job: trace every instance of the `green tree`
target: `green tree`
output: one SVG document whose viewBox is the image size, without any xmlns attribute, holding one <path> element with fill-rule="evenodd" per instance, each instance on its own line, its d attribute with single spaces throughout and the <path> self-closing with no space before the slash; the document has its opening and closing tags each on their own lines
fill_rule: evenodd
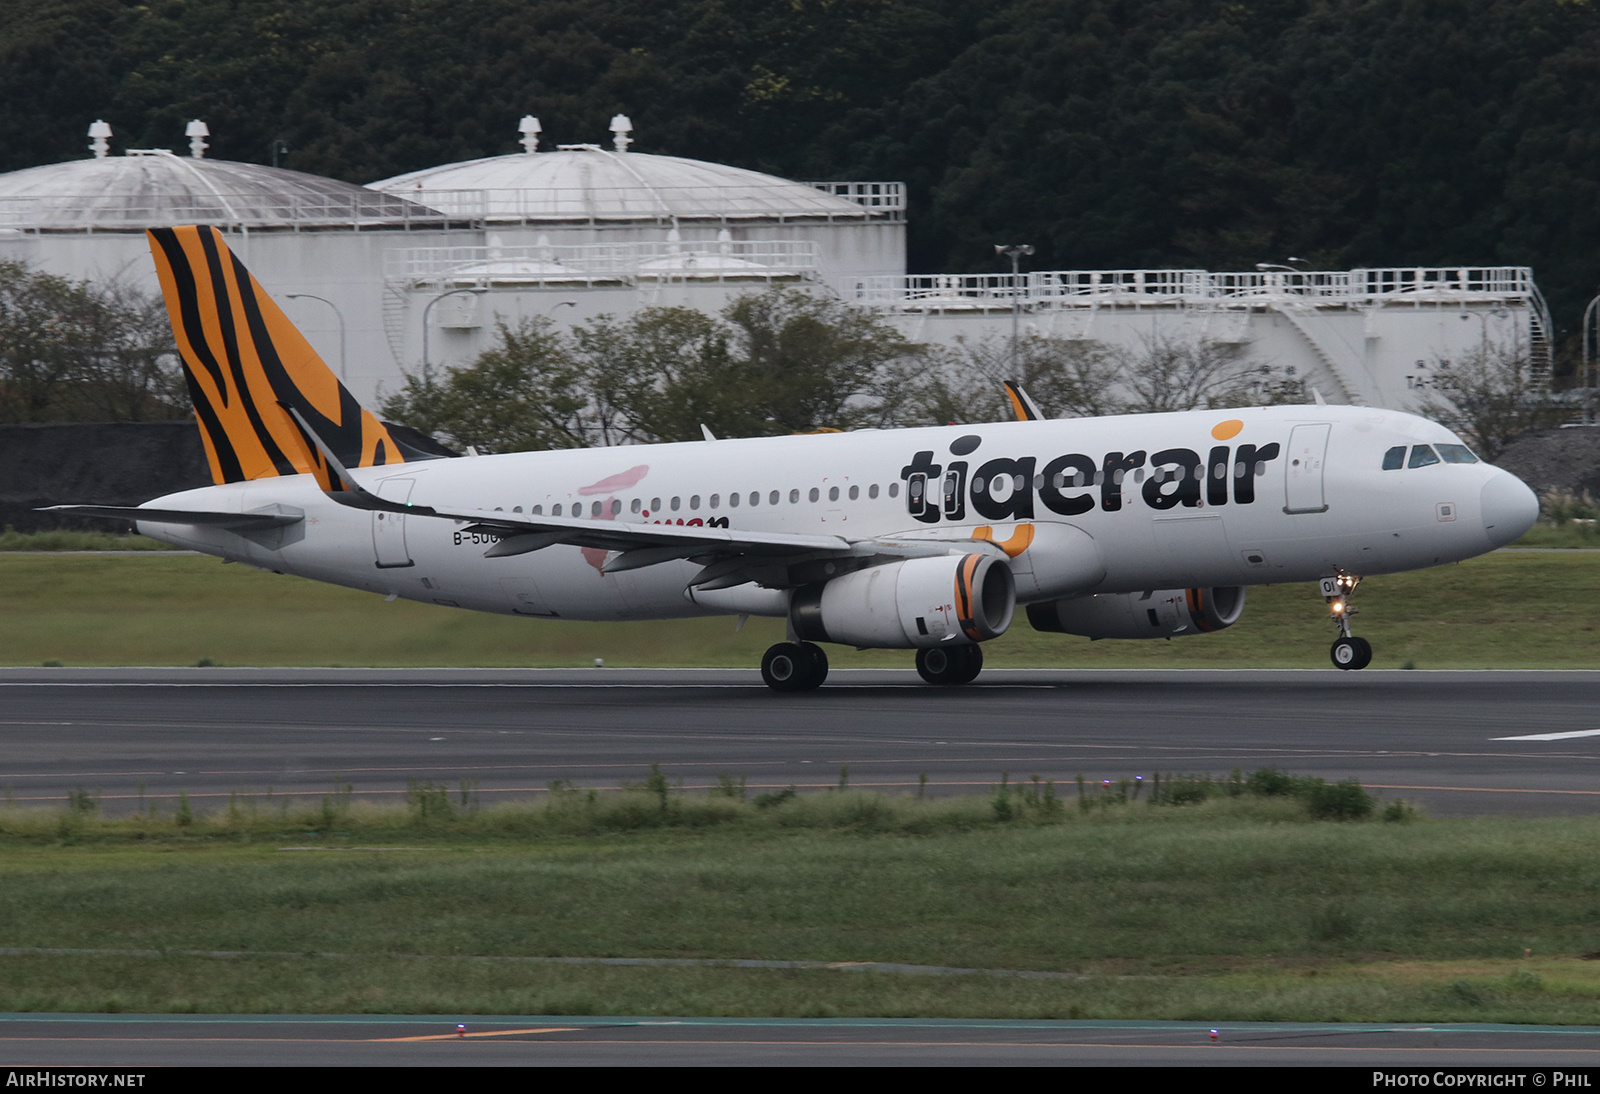
<svg viewBox="0 0 1600 1094">
<path fill-rule="evenodd" d="M 409 376 L 402 391 L 384 402 L 383 411 L 388 418 L 431 434 L 444 434 L 458 444 L 497 452 L 581 447 L 590 441 L 585 410 L 589 401 L 584 376 L 565 339 L 547 317 L 531 317 L 513 324 L 497 323 L 499 344 L 467 367 L 450 369 L 442 379 L 428 372 Z"/>
<path fill-rule="evenodd" d="M 1302 382 L 1249 358 L 1244 345 L 1203 339 L 1188 340 L 1172 336 L 1152 335 L 1142 338 L 1137 347 L 1121 347 L 1112 354 L 1126 395 L 1125 408 L 1130 413 L 1158 413 L 1197 409 L 1302 402 L 1307 398 Z"/>
<path fill-rule="evenodd" d="M 837 300 L 782 288 L 736 299 L 721 314 L 747 388 L 747 424 L 742 435 L 798 433 L 820 429 L 898 424 L 902 396 L 892 366 L 922 352 L 876 316 L 852 309 Z"/>
<path fill-rule="evenodd" d="M 190 410 L 163 301 L 118 282 L 98 286 L 32 270 L 20 263 L 0 261 L 0 422 L 71 421 L 133 421 L 182 417 Z"/>
<path fill-rule="evenodd" d="M 914 387 L 907 424 L 936 424 L 1011 420 L 1015 415 L 1001 385 L 1007 380 L 1017 381 L 1049 417 L 1086 417 L 1121 413 L 1125 402 L 1119 386 L 1117 363 L 1105 344 L 1091 340 L 1072 340 L 1034 334 L 1019 337 L 1014 352 L 1010 337 L 987 337 L 977 340 L 957 339 L 956 345 L 930 353 L 938 366 L 927 370 Z"/>
<path fill-rule="evenodd" d="M 1547 380 L 1535 371 L 1525 346 L 1485 343 L 1454 360 L 1435 360 L 1433 391 L 1417 410 L 1467 439 L 1485 461 L 1494 462 L 1511 440 L 1528 432 L 1553 427 L 1572 412 L 1552 400 Z"/>
<path fill-rule="evenodd" d="M 899 424 L 906 403 L 902 376 L 923 352 L 879 319 L 791 288 L 736 298 L 716 317 L 689 308 L 651 307 L 624 318 L 603 316 L 563 334 L 545 317 L 498 325 L 498 345 L 467 367 L 408 377 L 403 391 L 383 404 L 386 417 L 429 433 L 445 434 L 456 443 L 501 451 L 698 440 L 704 426 L 720 437 L 774 435 L 823 429 Z"/>
<path fill-rule="evenodd" d="M 591 397 L 592 443 L 603 444 L 699 440 L 702 424 L 719 436 L 745 436 L 750 426 L 743 371 L 729 351 L 729 332 L 716 318 L 686 307 L 650 307 L 620 321 L 606 315 L 575 329 L 573 335 Z"/>
</svg>

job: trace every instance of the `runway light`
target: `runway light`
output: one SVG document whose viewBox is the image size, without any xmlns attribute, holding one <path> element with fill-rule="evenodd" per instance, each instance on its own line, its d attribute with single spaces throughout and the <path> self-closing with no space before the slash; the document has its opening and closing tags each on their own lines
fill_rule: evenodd
<svg viewBox="0 0 1600 1094">
<path fill-rule="evenodd" d="M 1211 1029 L 1209 1032 L 1209 1038 L 1212 1043 L 1218 1043 L 1219 1039 L 1219 1033 L 1217 1029 Z"/>
<path fill-rule="evenodd" d="M 458 1037 L 464 1037 L 466 1030 L 465 1024 L 457 1023 L 456 1029 Z"/>
<path fill-rule="evenodd" d="M 594 667 L 599 668 L 603 668 L 604 662 L 602 658 L 594 658 Z"/>
</svg>

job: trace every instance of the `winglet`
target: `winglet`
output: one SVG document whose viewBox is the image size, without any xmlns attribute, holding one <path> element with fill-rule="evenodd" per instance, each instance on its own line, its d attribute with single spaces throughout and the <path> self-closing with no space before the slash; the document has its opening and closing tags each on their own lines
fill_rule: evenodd
<svg viewBox="0 0 1600 1094">
<path fill-rule="evenodd" d="M 1047 417 L 1017 381 L 1005 380 L 1003 386 L 1018 421 L 1042 420 Z"/>
</svg>

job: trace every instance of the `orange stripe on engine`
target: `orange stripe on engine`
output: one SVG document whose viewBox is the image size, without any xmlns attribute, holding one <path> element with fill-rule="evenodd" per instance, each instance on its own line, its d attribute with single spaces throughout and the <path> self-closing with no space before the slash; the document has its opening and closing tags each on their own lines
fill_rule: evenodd
<svg viewBox="0 0 1600 1094">
<path fill-rule="evenodd" d="M 958 615 L 958 624 L 966 635 L 974 641 L 981 641 L 982 637 L 972 620 L 973 579 L 982 556 L 974 554 L 965 557 L 958 569 L 955 585 Z"/>
<path fill-rule="evenodd" d="M 1185 591 L 1187 605 L 1192 621 L 1199 630 L 1209 633 L 1215 632 L 1216 628 L 1209 624 L 1205 617 L 1204 589 L 1192 588 Z"/>
</svg>

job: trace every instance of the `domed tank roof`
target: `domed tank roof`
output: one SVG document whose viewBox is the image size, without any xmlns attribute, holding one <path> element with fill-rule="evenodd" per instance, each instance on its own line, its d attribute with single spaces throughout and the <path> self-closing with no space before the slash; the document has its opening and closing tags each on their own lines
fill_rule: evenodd
<svg viewBox="0 0 1600 1094">
<path fill-rule="evenodd" d="M 126 154 L 57 163 L 0 174 L 0 228 L 31 230 L 134 230 L 178 224 L 206 224 L 255 228 L 381 227 L 442 220 L 438 213 L 403 199 L 344 182 L 295 171 L 245 163 L 180 156 L 164 149 L 130 150 Z"/>
<path fill-rule="evenodd" d="M 400 175 L 369 184 L 373 189 L 413 200 L 450 216 L 497 221 L 555 221 L 707 219 L 863 219 L 873 216 L 871 208 L 802 183 L 739 168 L 679 157 L 606 150 L 596 145 L 563 145 L 554 151 L 511 154 L 449 164 Z"/>
</svg>

